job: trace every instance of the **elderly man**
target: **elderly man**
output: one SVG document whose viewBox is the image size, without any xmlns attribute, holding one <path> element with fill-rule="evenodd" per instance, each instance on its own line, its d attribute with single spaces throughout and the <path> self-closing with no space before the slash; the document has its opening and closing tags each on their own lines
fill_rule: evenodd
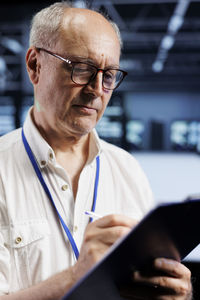
<svg viewBox="0 0 200 300">
<path fill-rule="evenodd" d="M 26 57 L 27 72 L 34 89 L 34 105 L 29 112 L 23 128 L 10 133 L 0 139 L 0 289 L 0 299 L 41 300 L 60 299 L 105 253 L 114 242 L 129 231 L 153 206 L 152 194 L 146 178 L 135 159 L 128 153 L 99 139 L 94 127 L 102 116 L 114 89 L 118 87 L 126 73 L 119 68 L 120 48 L 120 36 L 116 25 L 95 11 L 70 7 L 68 3 L 56 3 L 36 14 L 33 20 L 30 36 L 30 45 Z M 163 287 L 166 292 L 161 295 L 159 289 L 154 299 L 189 299 L 191 294 L 190 271 L 180 263 L 161 258 L 154 261 L 154 269 L 162 272 L 163 276 L 143 276 L 138 272 L 133 273 L 133 281 L 149 285 Z M 85 213 L 87 209 L 104 216 L 98 220 L 90 223 Z"/>
</svg>

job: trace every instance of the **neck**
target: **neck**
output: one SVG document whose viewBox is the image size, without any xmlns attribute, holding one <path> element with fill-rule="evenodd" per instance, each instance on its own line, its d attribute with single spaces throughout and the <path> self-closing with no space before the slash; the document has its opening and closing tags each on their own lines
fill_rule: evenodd
<svg viewBox="0 0 200 300">
<path fill-rule="evenodd" d="M 45 124 L 38 119 L 36 114 L 34 114 L 34 109 L 32 112 L 32 120 L 42 136 L 52 148 L 54 150 L 56 157 L 59 156 L 63 154 L 68 155 L 66 154 L 73 155 L 81 157 L 79 156 L 86 156 L 88 155 L 89 145 L 89 134 L 83 135 L 78 135 L 68 132 L 70 133 L 60 133 L 57 131 L 48 126 L 48 124 Z"/>
<path fill-rule="evenodd" d="M 48 126 L 45 122 L 41 122 L 34 113 L 32 110 L 32 119 L 35 125 L 43 137 L 53 149 L 56 157 L 57 162 L 64 168 L 68 175 L 70 179 L 75 200 L 78 188 L 78 183 L 81 172 L 85 165 L 87 161 L 89 152 L 89 134 L 79 136 L 71 134 L 63 134 L 59 133 Z"/>
</svg>

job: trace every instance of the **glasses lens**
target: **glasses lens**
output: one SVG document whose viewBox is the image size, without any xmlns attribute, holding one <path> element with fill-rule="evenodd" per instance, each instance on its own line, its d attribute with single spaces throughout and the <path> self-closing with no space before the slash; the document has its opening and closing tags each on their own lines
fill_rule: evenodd
<svg viewBox="0 0 200 300">
<path fill-rule="evenodd" d="M 123 72 L 119 70 L 111 69 L 107 70 L 104 74 L 103 83 L 104 88 L 107 89 L 114 89 L 119 85 L 123 78 Z"/>
<path fill-rule="evenodd" d="M 72 78 L 75 83 L 80 84 L 86 84 L 88 83 L 90 79 L 96 71 L 97 70 L 93 67 L 87 64 L 83 63 L 76 63 L 74 66 L 72 74 Z"/>
</svg>

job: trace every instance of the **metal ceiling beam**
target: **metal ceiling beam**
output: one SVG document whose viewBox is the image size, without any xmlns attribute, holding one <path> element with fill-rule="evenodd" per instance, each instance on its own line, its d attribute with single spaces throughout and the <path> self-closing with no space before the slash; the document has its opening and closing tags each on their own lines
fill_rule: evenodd
<svg viewBox="0 0 200 300">
<path fill-rule="evenodd" d="M 126 29 L 126 24 L 123 19 L 118 12 L 114 6 L 112 2 L 113 1 L 106 1 L 106 4 L 104 5 L 108 12 L 108 13 L 112 19 L 116 22 L 121 29 Z"/>
<path fill-rule="evenodd" d="M 144 18 L 140 24 L 140 30 L 145 30 L 142 28 L 148 28 L 148 31 L 153 28 L 154 29 L 162 29 L 166 30 L 166 24 L 168 24 L 168 18 L 159 17 L 153 18 L 148 16 L 148 18 Z M 196 27 L 200 27 L 200 19 L 197 17 L 192 17 L 188 16 L 186 20 L 185 18 L 184 25 L 185 27 L 193 29 L 194 25 Z M 126 21 L 128 28 L 132 27 L 132 25 L 134 30 L 134 23 L 135 21 L 131 19 L 127 19 Z"/>
<path fill-rule="evenodd" d="M 145 42 L 148 44 L 150 42 L 160 42 L 164 34 L 156 32 L 157 33 L 148 32 L 150 33 L 134 33 L 125 31 L 121 33 L 124 42 L 133 42 L 133 46 L 135 42 L 136 43 Z M 192 34 L 189 32 L 182 32 L 178 34 L 176 38 L 176 42 L 180 42 L 193 43 L 195 46 L 195 44 L 200 42 L 200 36 L 199 32 L 193 32 Z"/>
<path fill-rule="evenodd" d="M 176 3 L 179 1 L 177 0 L 112 0 L 112 4 L 115 5 L 122 5 L 133 4 L 131 5 L 138 4 L 159 4 L 172 3 Z M 94 3 L 95 1 L 95 5 L 99 5 L 99 6 L 107 4 L 108 0 L 96 0 L 91 3 Z M 191 2 L 200 2 L 200 0 L 191 0 Z"/>
<path fill-rule="evenodd" d="M 190 4 L 191 0 L 179 0 L 176 5 L 174 11 L 174 12 L 169 21 L 166 34 L 164 36 L 161 41 L 156 58 L 153 64 L 152 65 L 152 70 L 155 72 L 159 72 L 163 71 L 164 65 L 168 57 L 169 50 L 173 47 L 175 42 L 176 36 L 183 24 L 185 15 L 188 8 Z"/>
<path fill-rule="evenodd" d="M 141 28 L 143 23 L 144 25 L 145 23 L 145 22 L 147 15 L 148 15 L 151 8 L 151 6 L 148 6 L 144 5 L 139 12 L 133 21 L 131 21 L 129 25 L 129 30 L 131 26 L 132 29 L 133 27 L 133 32 L 137 32 L 139 28 Z"/>
</svg>

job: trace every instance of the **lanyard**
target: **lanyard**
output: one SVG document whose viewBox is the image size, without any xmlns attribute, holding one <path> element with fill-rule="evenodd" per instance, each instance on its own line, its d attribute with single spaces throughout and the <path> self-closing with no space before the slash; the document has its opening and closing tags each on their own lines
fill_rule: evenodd
<svg viewBox="0 0 200 300">
<path fill-rule="evenodd" d="M 77 260 L 79 256 L 79 252 L 77 246 L 73 237 L 69 229 L 65 223 L 58 210 L 57 209 L 51 194 L 45 182 L 41 172 L 35 159 L 31 149 L 24 134 L 24 131 L 22 127 L 22 138 L 25 149 L 28 155 L 33 167 L 40 182 L 43 187 L 43 188 L 52 204 L 59 218 L 64 230 L 65 230 L 66 234 L 74 252 L 76 258 Z M 100 160 L 98 155 L 96 158 L 96 173 L 94 189 L 93 201 L 92 210 L 94 212 L 96 207 L 97 195 L 99 178 Z M 92 221 L 92 218 L 90 218 L 90 221 Z"/>
</svg>

